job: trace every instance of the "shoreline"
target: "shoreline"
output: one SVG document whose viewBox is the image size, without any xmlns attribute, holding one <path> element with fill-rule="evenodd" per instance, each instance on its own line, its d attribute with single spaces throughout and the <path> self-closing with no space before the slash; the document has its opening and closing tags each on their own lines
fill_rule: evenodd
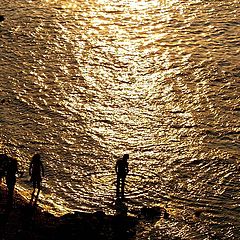
<svg viewBox="0 0 240 240">
<path fill-rule="evenodd" d="M 41 196 L 43 196 L 43 194 L 42 190 L 41 190 L 39 195 L 37 199 L 37 207 L 42 210 L 42 211 L 47 212 L 51 214 L 56 217 L 60 217 L 65 214 L 72 212 L 74 211 L 71 209 L 67 209 L 67 207 L 64 211 L 59 209 L 57 208 L 59 207 L 55 206 L 50 207 L 48 206 L 46 207 L 42 201 Z M 22 200 L 23 202 L 30 203 L 31 196 L 32 192 L 33 189 L 30 190 L 30 189 L 27 190 L 23 188 L 23 187 L 18 184 L 18 185 L 15 186 L 15 195 L 19 196 Z M 26 192 L 27 191 L 27 194 Z"/>
<path fill-rule="evenodd" d="M 116 211 L 116 215 L 107 215 L 102 211 L 98 211 L 93 213 L 81 212 L 68 213 L 60 216 L 56 216 L 53 214 L 46 211 L 37 205 L 31 205 L 18 191 L 14 191 L 14 197 L 11 205 L 8 204 L 7 197 L 7 190 L 3 184 L 0 187 L 0 240 L 22 240 L 26 239 L 31 240 L 58 240 L 65 239 L 69 240 L 82 239 L 91 240 L 99 239 L 97 240 L 130 239 L 134 237 L 138 220 L 136 217 L 128 216 L 126 211 Z"/>
</svg>

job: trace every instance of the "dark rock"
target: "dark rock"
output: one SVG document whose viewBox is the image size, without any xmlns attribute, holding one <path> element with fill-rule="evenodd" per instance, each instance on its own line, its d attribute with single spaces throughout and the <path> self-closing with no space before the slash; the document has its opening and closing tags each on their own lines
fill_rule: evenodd
<svg viewBox="0 0 240 240">
<path fill-rule="evenodd" d="M 46 240 L 44 239 L 53 240 L 74 240 L 78 239 L 85 240 L 126 240 L 132 238 L 136 233 L 136 226 L 139 220 L 135 217 L 120 214 L 118 215 L 108 215 L 101 211 L 97 211 L 93 213 L 81 212 L 75 212 L 66 214 L 60 217 L 57 217 L 49 213 L 45 212 L 37 206 L 32 206 L 25 200 L 21 196 L 16 193 L 15 196 L 15 206 L 6 212 L 5 204 L 0 205 L 0 238 L 1 240 L 4 233 L 6 239 L 14 239 L 19 240 L 23 239 L 34 240 Z M 5 224 L 12 227 L 7 229 L 5 234 Z"/>
<path fill-rule="evenodd" d="M 200 209 L 198 211 L 197 209 L 194 213 L 195 217 L 199 218 L 201 215 L 203 211 Z"/>
<path fill-rule="evenodd" d="M 134 235 L 136 223 L 137 223 L 136 218 L 122 215 L 110 216 L 112 215 L 107 215 L 102 211 L 96 211 L 98 212 L 90 213 L 76 212 L 71 214 L 67 214 L 61 217 L 60 216 L 61 221 L 57 228 L 56 235 L 57 239 L 65 239 L 69 240 L 76 239 L 96 239 L 100 240 L 115 239 L 128 239 L 128 237 Z"/>
<path fill-rule="evenodd" d="M 1 22 L 5 20 L 4 16 L 0 15 L 0 22 Z"/>
<path fill-rule="evenodd" d="M 104 219 L 106 215 L 103 211 L 95 211 L 97 212 L 93 213 L 93 217 L 94 216 L 99 220 L 104 220 Z"/>
<path fill-rule="evenodd" d="M 147 219 L 150 219 L 148 220 L 158 218 L 161 216 L 162 211 L 160 207 L 150 207 L 152 208 L 147 207 L 143 207 L 140 212 L 140 217 Z"/>
<path fill-rule="evenodd" d="M 169 213 L 165 210 L 167 209 L 164 209 L 163 218 L 165 219 L 169 219 Z"/>
<path fill-rule="evenodd" d="M 113 231 L 113 239 L 117 240 L 128 239 L 134 236 L 135 234 L 135 228 L 138 222 L 136 218 L 122 215 L 117 215 L 115 216 L 114 216 L 111 222 Z"/>
</svg>

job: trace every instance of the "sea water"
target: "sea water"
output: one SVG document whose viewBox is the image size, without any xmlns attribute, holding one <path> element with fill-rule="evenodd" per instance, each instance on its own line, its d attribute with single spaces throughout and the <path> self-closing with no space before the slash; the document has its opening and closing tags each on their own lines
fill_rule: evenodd
<svg viewBox="0 0 240 240">
<path fill-rule="evenodd" d="M 47 210 L 59 215 L 71 211 L 92 211 L 101 210 L 113 215 L 116 187 L 115 162 L 125 153 L 129 154 L 129 174 L 126 181 L 126 204 L 130 213 L 136 212 L 143 207 L 157 206 L 166 208 L 170 215 L 170 219 L 143 223 L 137 230 L 136 239 L 159 239 L 163 236 L 169 239 L 176 237 L 180 239 L 240 239 L 240 159 L 240 127 L 239 123 L 240 111 L 239 101 L 240 85 L 240 22 L 239 1 L 205 0 L 68 0 L 0 0 L 0 15 L 5 15 L 5 21 L 0 23 L 0 150 L 16 158 L 23 175 L 18 177 L 16 188 L 29 200 L 32 188 L 28 174 L 29 163 L 33 154 L 40 153 L 45 167 L 45 174 L 38 203 Z M 193 217 L 196 210 L 201 212 L 200 218 Z"/>
</svg>

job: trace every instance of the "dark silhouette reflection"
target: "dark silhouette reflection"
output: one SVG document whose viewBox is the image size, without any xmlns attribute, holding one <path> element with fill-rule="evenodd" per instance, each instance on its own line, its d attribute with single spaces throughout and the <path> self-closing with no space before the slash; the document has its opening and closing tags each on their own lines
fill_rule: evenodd
<svg viewBox="0 0 240 240">
<path fill-rule="evenodd" d="M 31 200 L 30 199 L 30 204 L 32 204 L 36 205 L 39 195 L 41 187 L 42 177 L 44 177 L 44 168 L 42 163 L 41 160 L 40 154 L 35 154 L 32 158 L 29 169 L 29 174 L 31 177 L 30 181 L 32 182 L 33 186 L 33 190 Z M 35 196 L 36 187 L 37 189 L 37 193 Z"/>
<path fill-rule="evenodd" d="M 8 157 L 6 154 L 0 154 L 0 186 L 1 184 L 3 179 L 6 175 L 7 167 L 9 158 Z"/>
<path fill-rule="evenodd" d="M 36 206 L 37 205 L 37 201 L 39 196 L 40 190 L 40 188 L 38 188 L 36 196 L 35 193 L 36 188 L 35 187 L 31 195 L 30 205 Z"/>
<path fill-rule="evenodd" d="M 117 198 L 115 202 L 115 205 L 116 215 L 127 216 L 128 207 L 127 206 L 121 199 L 122 198 Z"/>
<path fill-rule="evenodd" d="M 8 156 L 5 154 L 0 154 L 0 200 L 2 199 L 3 195 L 1 187 L 2 183 L 3 180 L 6 175 L 8 160 Z"/>
<path fill-rule="evenodd" d="M 0 22 L 1 22 L 5 20 L 4 16 L 0 15 Z"/>
<path fill-rule="evenodd" d="M 115 169 L 117 176 L 116 196 L 117 198 L 121 197 L 122 202 L 124 199 L 124 193 L 125 181 L 128 171 L 128 164 L 127 160 L 129 159 L 129 155 L 128 154 L 124 154 L 122 159 L 120 159 L 116 162 Z"/>
<path fill-rule="evenodd" d="M 8 160 L 7 168 L 6 179 L 6 183 L 8 190 L 8 201 L 9 205 L 12 205 L 13 200 L 14 186 L 15 188 L 16 178 L 16 174 L 18 170 L 17 161 L 17 160 L 11 157 L 9 157 Z"/>
</svg>

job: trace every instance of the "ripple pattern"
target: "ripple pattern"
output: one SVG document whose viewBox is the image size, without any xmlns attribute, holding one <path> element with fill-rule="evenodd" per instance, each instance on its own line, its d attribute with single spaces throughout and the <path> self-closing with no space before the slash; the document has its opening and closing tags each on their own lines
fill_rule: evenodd
<svg viewBox="0 0 240 240">
<path fill-rule="evenodd" d="M 12 1 L 1 0 L 0 15 L 5 15 L 5 21 L 0 23 L 0 68 L 0 151 L 17 157 L 20 167 L 26 174 L 18 180 L 18 188 L 28 199 L 31 187 L 27 175 L 30 158 L 36 152 L 41 152 L 46 172 L 39 204 L 56 214 L 76 210 L 93 211 L 101 209 L 114 214 L 115 189 L 116 179 L 114 168 L 116 160 L 126 152 L 130 154 L 129 164 L 130 170 L 126 184 L 126 199 L 130 213 L 135 213 L 143 206 L 160 206 L 168 209 L 171 218 L 167 223 L 160 220 L 154 224 L 145 222 L 135 236 L 139 239 L 240 239 L 239 206 L 240 199 L 239 156 L 240 139 L 239 112 L 240 75 L 239 70 L 239 1 L 171 0 L 122 0 L 118 1 L 96 0 L 90 1 L 62 0 Z M 196 211 L 202 212 L 199 219 L 193 218 Z"/>
</svg>

